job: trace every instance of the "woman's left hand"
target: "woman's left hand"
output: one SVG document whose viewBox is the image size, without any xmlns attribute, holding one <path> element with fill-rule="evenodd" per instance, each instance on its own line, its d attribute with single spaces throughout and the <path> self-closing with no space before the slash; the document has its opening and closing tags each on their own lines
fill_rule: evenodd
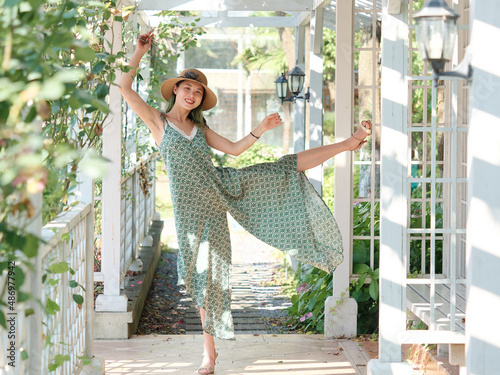
<svg viewBox="0 0 500 375">
<path fill-rule="evenodd" d="M 282 120 L 279 114 L 277 113 L 273 113 L 262 120 L 261 124 L 264 129 L 265 130 L 269 130 L 277 127 L 282 124 Z"/>
</svg>

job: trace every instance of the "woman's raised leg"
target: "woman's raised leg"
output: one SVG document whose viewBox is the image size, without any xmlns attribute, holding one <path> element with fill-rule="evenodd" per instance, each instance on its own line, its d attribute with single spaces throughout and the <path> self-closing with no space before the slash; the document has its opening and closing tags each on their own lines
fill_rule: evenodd
<svg viewBox="0 0 500 375">
<path fill-rule="evenodd" d="M 313 168 L 323 163 L 327 160 L 344 151 L 351 151 L 359 149 L 365 143 L 364 139 L 371 134 L 371 121 L 363 121 L 362 124 L 365 128 L 370 130 L 370 133 L 366 132 L 361 125 L 356 132 L 347 140 L 329 145 L 314 148 L 297 153 L 297 172 L 299 172 Z"/>
<path fill-rule="evenodd" d="M 215 350 L 215 344 L 213 336 L 203 331 L 204 340 L 204 344 L 203 359 L 200 369 L 199 368 L 198 373 L 203 375 L 208 374 L 214 374 L 215 361 L 217 354 Z M 205 325 L 205 310 L 202 308 L 200 308 L 200 315 L 202 323 L 202 327 L 206 326 Z"/>
</svg>

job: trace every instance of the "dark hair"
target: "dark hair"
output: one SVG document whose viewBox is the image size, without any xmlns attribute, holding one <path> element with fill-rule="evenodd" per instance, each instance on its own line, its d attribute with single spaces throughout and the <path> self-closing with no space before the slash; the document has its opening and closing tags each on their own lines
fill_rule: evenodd
<svg viewBox="0 0 500 375">
<path fill-rule="evenodd" d="M 201 127 L 205 127 L 205 120 L 203 116 L 203 102 L 205 98 L 205 89 L 203 89 L 203 97 L 200 105 L 196 108 L 190 111 L 188 118 L 192 120 L 195 126 Z M 170 112 L 174 105 L 176 99 L 176 95 L 173 91 L 172 94 L 167 103 L 166 113 Z M 178 88 L 180 84 L 186 80 L 181 80 L 175 84 Z"/>
</svg>

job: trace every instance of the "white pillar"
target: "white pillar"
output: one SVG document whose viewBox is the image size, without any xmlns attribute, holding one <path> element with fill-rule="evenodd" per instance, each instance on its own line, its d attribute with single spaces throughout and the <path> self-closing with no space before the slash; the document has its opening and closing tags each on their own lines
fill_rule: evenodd
<svg viewBox="0 0 500 375">
<path fill-rule="evenodd" d="M 321 6 L 311 12 L 311 46 L 309 66 L 310 85 L 309 120 L 309 148 L 315 148 L 323 145 L 323 64 L 322 45 L 323 41 L 322 37 L 323 31 L 323 14 L 324 10 Z M 321 165 L 309 170 L 308 175 L 309 180 L 321 196 L 322 190 L 323 170 L 323 166 Z"/>
<path fill-rule="evenodd" d="M 294 125 L 293 140 L 294 144 L 293 148 L 295 153 L 305 150 L 305 101 L 299 98 L 294 105 Z M 297 65 L 305 72 L 305 26 L 301 25 L 296 27 L 295 38 L 295 54 Z M 303 90 L 307 90 L 306 86 Z"/>
<path fill-rule="evenodd" d="M 335 169 L 335 199 L 334 204 L 337 221 L 343 239 L 344 261 L 339 265 L 334 273 L 333 296 L 328 298 L 325 304 L 325 336 L 330 337 L 338 337 L 342 335 L 346 337 L 354 337 L 357 333 L 357 303 L 354 298 L 349 298 L 349 284 L 352 266 L 352 154 L 349 152 L 340 154 L 334 157 Z M 354 114 L 354 55 L 353 51 L 354 45 L 354 2 L 347 0 L 338 0 L 336 14 L 336 44 L 337 48 L 335 85 L 337 93 L 341 93 L 335 99 L 336 106 L 335 115 L 335 141 L 339 142 L 349 138 L 351 134 Z M 342 304 L 336 303 L 343 298 Z"/>
<path fill-rule="evenodd" d="M 411 367 L 407 362 L 401 362 L 401 345 L 400 338 L 406 329 L 406 308 L 404 286 L 406 271 L 404 260 L 405 227 L 407 218 L 405 177 L 407 173 L 408 138 L 406 133 L 408 93 L 407 66 L 408 54 L 407 41 L 408 37 L 407 14 L 407 1 L 403 2 L 401 15 L 388 15 L 388 0 L 384 0 L 382 10 L 382 72 L 381 91 L 382 101 L 381 132 L 382 136 L 381 149 L 381 206 L 380 276 L 379 319 L 379 359 L 368 362 L 368 374 L 379 375 L 413 375 Z"/>
<path fill-rule="evenodd" d="M 110 161 L 109 173 L 102 179 L 102 250 L 101 267 L 104 278 L 104 294 L 99 295 L 96 299 L 96 311 L 115 311 L 126 312 L 128 298 L 124 295 L 120 295 L 121 251 L 121 178 L 122 116 L 122 98 L 117 86 L 112 85 L 109 93 L 110 107 L 110 121 L 103 129 L 103 156 Z M 111 41 L 112 49 L 111 53 L 116 53 L 121 50 L 122 40 L 121 22 L 113 22 L 112 29 L 106 33 L 106 38 Z M 117 73 L 117 82 L 121 73 Z"/>
<path fill-rule="evenodd" d="M 245 108 L 244 112 L 245 124 L 245 134 L 249 134 L 250 131 L 252 131 L 252 112 L 251 101 L 252 101 L 251 97 L 252 93 L 251 86 L 251 78 L 252 74 L 251 73 L 246 76 L 245 95 L 245 104 L 244 108 Z"/>
<path fill-rule="evenodd" d="M 238 64 L 238 80 L 237 103 L 237 138 L 238 140 L 243 138 L 245 134 L 244 131 L 244 110 L 243 85 L 245 73 L 244 71 L 242 62 L 240 61 Z M 243 45 L 243 37 L 241 34 L 238 41 L 238 50 L 242 52 L 244 48 Z"/>
<path fill-rule="evenodd" d="M 500 306 L 500 256 L 498 238 L 500 231 L 500 202 L 498 185 L 500 185 L 500 139 L 493 133 L 500 128 L 500 68 L 498 64 L 500 56 L 500 50 L 492 46 L 500 39 L 500 2 L 473 1 L 471 5 L 471 34 L 472 62 L 474 74 L 470 96 L 471 112 L 468 141 L 468 179 L 467 262 L 467 288 L 468 292 L 466 310 L 466 373 L 471 375 L 500 374 L 500 329 L 497 323 Z"/>
</svg>

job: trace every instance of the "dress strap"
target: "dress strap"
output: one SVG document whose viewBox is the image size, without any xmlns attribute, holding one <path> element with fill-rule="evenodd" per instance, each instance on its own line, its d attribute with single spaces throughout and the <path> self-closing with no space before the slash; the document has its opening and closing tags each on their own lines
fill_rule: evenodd
<svg viewBox="0 0 500 375">
<path fill-rule="evenodd" d="M 203 127 L 206 129 L 210 129 L 205 118 L 203 116 Z"/>
<path fill-rule="evenodd" d="M 166 113 L 162 112 L 160 112 L 160 117 L 162 120 L 163 124 L 163 128 L 164 132 L 166 129 L 166 125 L 167 127 L 168 120 L 166 116 Z"/>
</svg>

